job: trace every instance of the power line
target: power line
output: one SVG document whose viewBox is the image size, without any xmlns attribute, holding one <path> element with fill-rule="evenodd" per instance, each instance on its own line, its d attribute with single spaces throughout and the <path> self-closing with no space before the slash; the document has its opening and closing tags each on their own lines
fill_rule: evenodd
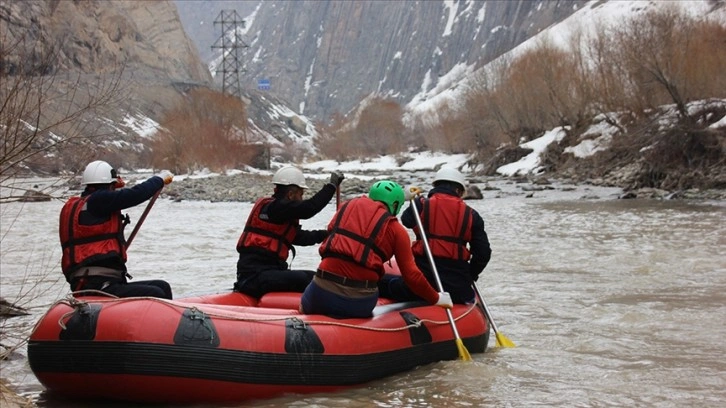
<svg viewBox="0 0 726 408">
<path fill-rule="evenodd" d="M 222 92 L 240 98 L 241 96 L 239 73 L 245 71 L 238 52 L 239 49 L 249 47 L 242 38 L 242 31 L 245 26 L 245 22 L 238 14 L 235 10 L 222 10 L 214 22 L 215 27 L 221 24 L 221 35 L 211 47 L 211 49 L 222 49 L 222 63 L 217 67 L 216 74 L 223 74 L 222 88 Z"/>
</svg>

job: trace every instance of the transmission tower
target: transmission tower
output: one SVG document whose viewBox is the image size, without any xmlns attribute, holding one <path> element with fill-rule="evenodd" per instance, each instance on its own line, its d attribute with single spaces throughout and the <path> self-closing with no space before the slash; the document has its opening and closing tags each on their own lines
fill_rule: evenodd
<svg viewBox="0 0 726 408">
<path fill-rule="evenodd" d="M 223 93 L 235 96 L 241 98 L 241 93 L 239 77 L 239 72 L 244 72 L 244 68 L 241 63 L 238 52 L 239 49 L 249 47 L 242 38 L 241 30 L 245 28 L 245 22 L 238 14 L 235 10 L 222 10 L 214 22 L 215 27 L 221 24 L 221 35 L 212 46 L 212 49 L 222 49 L 222 63 L 217 67 L 216 74 L 222 73 L 223 77 L 222 89 Z"/>
</svg>

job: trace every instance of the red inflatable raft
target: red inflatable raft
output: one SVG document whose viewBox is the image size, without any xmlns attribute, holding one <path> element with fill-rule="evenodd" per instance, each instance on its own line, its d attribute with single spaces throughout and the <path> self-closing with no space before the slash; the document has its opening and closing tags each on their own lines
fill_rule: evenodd
<svg viewBox="0 0 726 408">
<path fill-rule="evenodd" d="M 259 302 L 238 292 L 182 299 L 85 297 L 73 298 L 55 303 L 39 322 L 28 341 L 28 357 L 32 371 L 50 392 L 73 398 L 175 403 L 228 402 L 279 396 L 291 393 L 327 392 L 364 383 L 433 362 L 458 359 L 458 349 L 444 309 L 416 302 L 395 303 L 382 299 L 370 319 L 335 319 L 320 315 L 302 315 L 297 310 L 300 293 L 276 293 L 265 295 Z M 470 354 L 485 352 L 489 337 L 489 327 L 479 305 L 456 305 L 452 311 L 461 338 Z"/>
</svg>

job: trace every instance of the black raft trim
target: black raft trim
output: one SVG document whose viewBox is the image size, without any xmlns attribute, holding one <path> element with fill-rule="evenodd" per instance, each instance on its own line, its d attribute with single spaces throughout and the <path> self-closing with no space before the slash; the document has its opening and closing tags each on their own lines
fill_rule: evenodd
<svg viewBox="0 0 726 408">
<path fill-rule="evenodd" d="M 455 360 L 459 355 L 454 341 L 424 344 L 401 350 L 361 355 L 331 355 L 312 353 L 289 354 L 265 353 L 218 349 L 189 345 L 170 345 L 138 343 L 81 341 L 63 342 L 32 341 L 28 341 L 28 358 L 32 369 L 36 374 L 45 372 L 66 373 L 136 375 L 179 377 L 253 384 L 288 385 L 323 385 L 336 386 L 360 384 L 412 369 L 417 366 L 443 360 Z M 470 353 L 484 352 L 489 337 L 487 333 L 480 336 L 464 339 L 465 345 Z"/>
</svg>

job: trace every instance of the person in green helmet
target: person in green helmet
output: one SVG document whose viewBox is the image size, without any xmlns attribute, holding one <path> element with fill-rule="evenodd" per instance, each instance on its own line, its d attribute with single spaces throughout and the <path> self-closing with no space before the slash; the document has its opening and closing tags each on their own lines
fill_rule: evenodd
<svg viewBox="0 0 726 408">
<path fill-rule="evenodd" d="M 323 314 L 337 318 L 363 318 L 372 316 L 372 312 L 378 301 L 378 281 L 384 274 L 384 263 L 395 256 L 403 278 L 414 293 L 430 303 L 447 308 L 453 307 L 450 295 L 444 291 L 438 294 L 415 264 L 408 234 L 396 217 L 405 201 L 403 188 L 395 182 L 384 180 L 373 184 L 368 195 L 352 199 L 342 204 L 327 227 L 328 235 L 319 248 L 322 259 L 313 279 L 303 293 L 300 306 L 301 314 Z"/>
</svg>

